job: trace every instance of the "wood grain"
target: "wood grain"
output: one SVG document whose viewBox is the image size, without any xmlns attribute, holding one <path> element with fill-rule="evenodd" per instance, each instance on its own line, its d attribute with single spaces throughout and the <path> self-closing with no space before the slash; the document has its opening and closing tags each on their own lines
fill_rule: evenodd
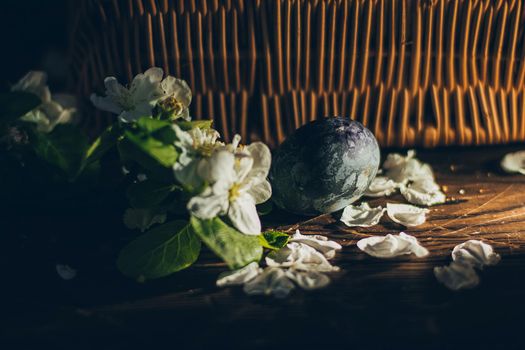
<svg viewBox="0 0 525 350">
<path fill-rule="evenodd" d="M 119 275 L 115 270 L 107 247 L 79 254 L 80 250 L 67 251 L 66 257 L 79 269 L 78 278 L 68 282 L 60 280 L 53 272 L 58 253 L 46 244 L 35 243 L 33 251 L 24 250 L 26 259 L 10 266 L 15 277 L 9 277 L 7 286 L 15 290 L 1 316 L 7 320 L 0 331 L 0 341 L 13 345 L 43 344 L 57 348 L 87 349 L 96 346 L 112 349 L 146 346 L 150 348 L 165 343 L 175 348 L 207 348 L 211 346 L 222 348 L 275 348 L 299 346 L 324 348 L 343 347 L 386 349 L 409 348 L 426 349 L 475 348 L 520 348 L 525 320 L 525 176 L 502 174 L 497 164 L 505 153 L 522 147 L 450 149 L 419 152 L 420 158 L 432 164 L 438 181 L 447 192 L 448 202 L 431 208 L 427 223 L 415 228 L 405 229 L 384 219 L 378 226 L 367 229 L 348 228 L 338 221 L 340 213 L 314 218 L 297 217 L 277 210 L 262 219 L 266 227 L 292 231 L 297 227 L 305 234 L 323 234 L 341 243 L 344 248 L 333 261 L 343 269 L 332 275 L 333 282 L 328 288 L 314 292 L 295 291 L 287 300 L 245 296 L 239 288 L 218 289 L 214 285 L 215 279 L 226 267 L 206 251 L 195 266 L 170 277 L 140 285 Z M 432 273 L 432 267 L 449 263 L 452 247 L 469 239 L 480 239 L 491 244 L 502 257 L 500 264 L 480 272 L 481 285 L 476 289 L 452 293 L 437 282 Z M 417 237 L 430 252 L 427 258 L 402 257 L 390 260 L 374 259 L 359 251 L 354 244 L 361 238 L 399 232 L 403 230 Z M 78 218 L 58 222 L 52 218 L 38 217 L 38 226 L 59 230 L 61 226 L 70 235 L 73 227 L 78 227 Z M 86 225 L 90 227 L 108 227 L 110 221 L 119 222 L 119 216 L 109 215 Z M 14 220 L 12 227 L 29 235 L 32 226 L 28 221 Z M 123 244 L 116 233 L 100 230 L 101 240 L 116 236 L 113 244 L 115 251 Z M 371 205 L 385 204 L 386 199 L 373 199 Z M 398 194 L 387 201 L 404 201 Z M 12 252 L 20 257 L 18 248 Z M 88 250 L 81 240 L 78 244 Z"/>
</svg>

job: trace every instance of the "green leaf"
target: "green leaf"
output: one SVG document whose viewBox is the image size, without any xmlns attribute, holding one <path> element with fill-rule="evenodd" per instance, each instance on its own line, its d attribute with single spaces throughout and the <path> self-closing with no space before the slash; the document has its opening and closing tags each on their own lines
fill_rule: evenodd
<svg viewBox="0 0 525 350">
<path fill-rule="evenodd" d="M 77 176 L 82 168 L 88 146 L 88 141 L 86 136 L 77 128 L 71 125 L 60 125 L 55 128 L 53 132 L 45 134 L 38 132 L 32 132 L 30 136 L 31 143 L 36 154 L 42 160 L 59 168 L 65 172 L 67 176 L 71 179 Z"/>
<path fill-rule="evenodd" d="M 174 143 L 177 139 L 175 131 L 171 122 L 163 120 L 153 119 L 150 117 L 143 117 L 138 120 L 136 124 L 141 131 L 142 131 L 144 135 L 148 135 L 164 143 L 170 145 Z"/>
<path fill-rule="evenodd" d="M 161 224 L 165 223 L 167 216 L 165 212 L 162 212 L 153 208 L 141 208 L 137 209 L 133 208 L 128 208 L 125 212 L 123 218 L 124 225 L 129 229 L 138 229 L 144 232 L 152 226 L 156 224 Z"/>
<path fill-rule="evenodd" d="M 200 120 L 190 121 L 180 120 L 182 121 L 177 121 L 176 123 L 182 130 L 186 131 L 190 130 L 194 128 L 206 129 L 210 129 L 212 127 L 213 121 L 211 120 Z"/>
<path fill-rule="evenodd" d="M 88 149 L 86 155 L 86 159 L 85 163 L 89 164 L 101 159 L 109 150 L 117 144 L 118 140 L 122 136 L 122 131 L 117 124 L 113 124 L 106 128 L 100 136 L 96 139 L 93 142 Z"/>
<path fill-rule="evenodd" d="M 258 236 L 245 235 L 224 223 L 219 217 L 208 220 L 202 220 L 192 216 L 191 221 L 191 225 L 194 231 L 211 250 L 226 262 L 230 269 L 235 269 L 240 268 L 254 261 L 260 261 L 262 254 L 262 248 Z"/>
<path fill-rule="evenodd" d="M 172 184 L 167 184 L 148 179 L 148 180 L 132 184 L 127 190 L 126 195 L 132 207 L 139 208 L 144 208 L 157 206 L 163 202 L 172 192 L 178 189 L 178 187 Z"/>
<path fill-rule="evenodd" d="M 171 168 L 176 161 L 178 156 L 178 152 L 174 146 L 170 144 L 166 144 L 150 136 L 138 136 L 127 130 L 125 133 L 126 140 L 128 140 L 131 147 L 134 148 L 133 153 L 130 157 L 135 160 L 140 164 L 147 168 L 152 165 L 149 161 L 145 161 L 143 157 L 149 157 L 150 159 L 167 168 Z"/>
<path fill-rule="evenodd" d="M 262 233 L 259 237 L 261 245 L 266 248 L 276 250 L 283 248 L 289 242 L 290 236 L 283 232 L 270 230 Z"/>
<path fill-rule="evenodd" d="M 201 247 L 201 243 L 199 239 L 193 232 L 188 224 L 183 221 L 178 220 L 164 224 L 153 229 L 142 235 L 130 243 L 121 251 L 117 261 L 117 267 L 124 275 L 141 280 L 153 279 L 163 277 L 191 266 L 197 259 L 199 255 Z"/>
<path fill-rule="evenodd" d="M 30 93 L 15 91 L 17 92 L 0 93 L 0 124 L 7 124 L 14 121 L 19 118 L 23 116 L 27 113 L 36 108 L 41 104 L 41 100 L 35 95 Z"/>
</svg>

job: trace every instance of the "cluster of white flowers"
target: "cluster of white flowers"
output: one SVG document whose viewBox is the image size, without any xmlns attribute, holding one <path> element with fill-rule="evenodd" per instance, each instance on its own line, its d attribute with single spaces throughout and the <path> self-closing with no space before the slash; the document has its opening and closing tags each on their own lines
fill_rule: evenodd
<svg viewBox="0 0 525 350">
<path fill-rule="evenodd" d="M 267 267 L 263 269 L 256 262 L 252 263 L 241 269 L 220 274 L 216 284 L 221 287 L 237 285 L 242 285 L 245 292 L 250 295 L 272 295 L 279 298 L 287 297 L 296 285 L 303 289 L 308 290 L 318 289 L 324 287 L 330 283 L 330 278 L 325 274 L 329 272 L 338 271 L 338 267 L 332 265 L 329 260 L 335 256 L 335 252 L 343 247 L 321 235 L 302 235 L 298 229 L 287 245 L 279 250 L 269 253 L 265 260 Z"/>
<path fill-rule="evenodd" d="M 502 258 L 496 253 L 490 245 L 478 240 L 470 240 L 456 246 L 451 253 L 453 261 L 448 266 L 434 267 L 434 273 L 439 282 L 443 283 L 446 287 L 452 290 L 456 290 L 472 288 L 479 284 L 479 277 L 475 269 L 481 270 L 485 266 L 489 266 L 496 265 Z"/>
<path fill-rule="evenodd" d="M 129 87 L 124 86 L 114 77 L 108 77 L 104 79 L 105 91 L 105 96 L 91 95 L 91 101 L 98 108 L 118 115 L 120 120 L 126 123 L 135 121 L 141 117 L 146 116 L 151 116 L 155 107 L 160 106 L 163 112 L 169 114 L 169 118 L 174 120 L 180 118 L 189 120 L 189 106 L 191 102 L 192 96 L 191 90 L 185 81 L 171 76 L 167 76 L 163 79 L 164 74 L 161 68 L 153 67 L 142 73 L 135 76 Z"/>
<path fill-rule="evenodd" d="M 392 195 L 398 189 L 408 202 L 414 204 L 428 206 L 444 203 L 446 199 L 445 194 L 441 191 L 439 186 L 435 181 L 432 169 L 429 164 L 423 163 L 415 158 L 415 150 L 409 150 L 406 157 L 396 153 L 388 155 L 383 165 L 384 176 L 377 176 L 371 184 L 365 195 L 371 197 L 380 197 Z"/>
<path fill-rule="evenodd" d="M 35 124 L 39 132 L 48 133 L 52 131 L 59 124 L 64 124 L 76 122 L 77 117 L 76 100 L 73 96 L 64 94 L 51 94 L 50 90 L 47 84 L 47 74 L 40 71 L 29 71 L 22 79 L 12 86 L 11 91 L 17 91 L 31 93 L 37 96 L 42 101 L 39 106 L 22 117 L 21 120 Z"/>
</svg>

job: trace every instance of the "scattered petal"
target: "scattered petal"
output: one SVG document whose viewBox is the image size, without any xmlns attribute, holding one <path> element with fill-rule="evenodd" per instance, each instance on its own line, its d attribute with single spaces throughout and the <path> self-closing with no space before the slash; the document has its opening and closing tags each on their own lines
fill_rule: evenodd
<svg viewBox="0 0 525 350">
<path fill-rule="evenodd" d="M 219 287 L 233 286 L 238 285 L 242 285 L 248 282 L 258 276 L 263 270 L 259 266 L 257 262 L 253 262 L 242 268 L 237 270 L 224 272 L 220 274 L 217 280 L 216 285 Z"/>
<path fill-rule="evenodd" d="M 435 267 L 434 270 L 434 274 L 438 281 L 444 284 L 448 288 L 452 290 L 457 290 L 471 288 L 476 287 L 479 283 L 479 278 L 476 272 L 471 265 L 459 263 L 454 261 L 447 266 Z"/>
<path fill-rule="evenodd" d="M 342 246 L 336 242 L 328 240 L 328 238 L 320 235 L 302 235 L 299 230 L 296 230 L 296 233 L 291 237 L 289 243 L 293 242 L 302 243 L 307 245 L 319 251 L 328 259 L 332 259 L 335 255 L 336 250 L 342 249 Z"/>
<path fill-rule="evenodd" d="M 330 272 L 339 270 L 337 266 L 332 266 L 325 256 L 320 252 L 308 245 L 303 243 L 291 242 L 285 247 L 277 251 L 271 252 L 266 258 L 266 264 L 271 267 L 275 267 L 292 268 L 297 270 L 310 271 Z"/>
<path fill-rule="evenodd" d="M 420 245 L 416 238 L 402 232 L 398 235 L 389 234 L 386 236 L 374 236 L 360 240 L 357 243 L 358 248 L 364 252 L 374 257 L 381 258 L 391 258 L 403 255 L 413 254 L 419 257 L 423 257 L 429 254 L 427 249 Z"/>
<path fill-rule="evenodd" d="M 395 192 L 399 185 L 391 179 L 384 176 L 376 176 L 365 193 L 364 195 L 370 197 L 379 197 L 388 196 Z"/>
<path fill-rule="evenodd" d="M 470 240 L 458 245 L 452 250 L 452 257 L 454 261 L 466 265 L 470 265 L 476 268 L 482 269 L 485 266 L 490 266 L 498 264 L 501 259 L 500 255 L 494 252 L 492 246 L 481 241 L 477 240 Z"/>
<path fill-rule="evenodd" d="M 266 267 L 263 272 L 253 279 L 244 284 L 244 292 L 250 295 L 272 295 L 278 298 L 285 298 L 295 287 L 293 283 L 289 278 L 283 269 L 278 268 Z"/>
<path fill-rule="evenodd" d="M 375 208 L 371 208 L 365 201 L 358 206 L 350 205 L 345 208 L 343 212 L 340 220 L 348 226 L 370 227 L 378 224 L 386 209 L 385 209 L 380 206 Z"/>
<path fill-rule="evenodd" d="M 425 208 L 421 208 L 411 205 L 407 204 L 391 203 L 387 203 L 387 213 L 390 218 L 395 222 L 407 227 L 416 226 L 423 224 L 426 220 L 426 214 L 430 211 Z"/>
<path fill-rule="evenodd" d="M 509 173 L 516 173 L 525 174 L 525 151 L 517 151 L 519 152 L 510 153 L 504 156 L 500 164 L 503 170 Z"/>
<path fill-rule="evenodd" d="M 429 206 L 440 204 L 444 203 L 446 200 L 446 196 L 440 189 L 433 179 L 418 179 L 410 184 L 401 186 L 400 191 L 407 201 L 413 204 Z"/>
<path fill-rule="evenodd" d="M 388 155 L 382 167 L 386 170 L 386 176 L 395 182 L 401 184 L 405 184 L 410 181 L 414 181 L 423 178 L 434 178 L 431 167 L 427 164 L 422 162 L 415 158 L 415 150 L 409 150 L 406 157 L 395 153 Z"/>
<path fill-rule="evenodd" d="M 57 274 L 63 279 L 66 280 L 70 280 L 76 277 L 77 271 L 69 266 L 70 265 L 57 264 L 56 267 Z"/>
<path fill-rule="evenodd" d="M 322 288 L 327 286 L 330 282 L 330 278 L 326 274 L 315 271 L 303 271 L 289 270 L 285 272 L 289 278 L 295 282 L 296 282 L 299 287 L 306 290 L 313 290 Z"/>
</svg>

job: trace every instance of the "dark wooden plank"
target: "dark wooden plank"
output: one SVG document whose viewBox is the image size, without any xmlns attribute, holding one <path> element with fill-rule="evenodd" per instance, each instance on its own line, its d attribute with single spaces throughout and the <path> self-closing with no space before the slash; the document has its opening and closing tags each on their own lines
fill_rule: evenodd
<svg viewBox="0 0 525 350">
<path fill-rule="evenodd" d="M 216 276 L 226 268 L 207 252 L 194 267 L 165 279 L 139 284 L 119 276 L 108 260 L 96 260 L 105 253 L 100 250 L 87 255 L 76 279 L 66 283 L 50 273 L 40 275 L 39 263 L 32 258 L 26 263 L 39 274 L 19 276 L 3 316 L 7 321 L 0 332 L 0 339 L 10 344 L 39 344 L 79 349 L 97 346 L 110 349 L 140 346 L 150 346 L 166 342 L 175 348 L 225 347 L 229 348 L 303 346 L 370 348 L 436 348 L 475 347 L 522 348 L 525 319 L 525 176 L 503 174 L 497 166 L 501 156 L 520 147 L 444 149 L 420 151 L 420 159 L 432 163 L 439 184 L 444 185 L 450 202 L 433 207 L 426 224 L 404 231 L 415 236 L 431 251 L 428 258 L 402 257 L 387 261 L 372 258 L 356 249 L 355 241 L 370 235 L 400 232 L 403 228 L 386 220 L 371 229 L 351 229 L 338 222 L 339 213 L 311 219 L 298 217 L 278 211 L 262 219 L 266 226 L 293 231 L 297 226 L 306 234 L 323 234 L 339 241 L 344 247 L 334 260 L 343 270 L 333 275 L 333 283 L 326 289 L 315 292 L 297 291 L 286 300 L 245 296 L 239 288 L 217 289 L 214 285 Z M 472 290 L 451 293 L 434 279 L 432 268 L 449 262 L 451 249 L 457 244 L 469 239 L 481 239 L 493 245 L 502 256 L 501 264 L 481 271 L 481 286 Z M 40 264 L 54 267 L 52 252 L 39 254 Z M 385 204 L 385 199 L 373 199 L 371 205 Z M 402 202 L 401 196 L 392 196 L 389 200 Z"/>
</svg>

